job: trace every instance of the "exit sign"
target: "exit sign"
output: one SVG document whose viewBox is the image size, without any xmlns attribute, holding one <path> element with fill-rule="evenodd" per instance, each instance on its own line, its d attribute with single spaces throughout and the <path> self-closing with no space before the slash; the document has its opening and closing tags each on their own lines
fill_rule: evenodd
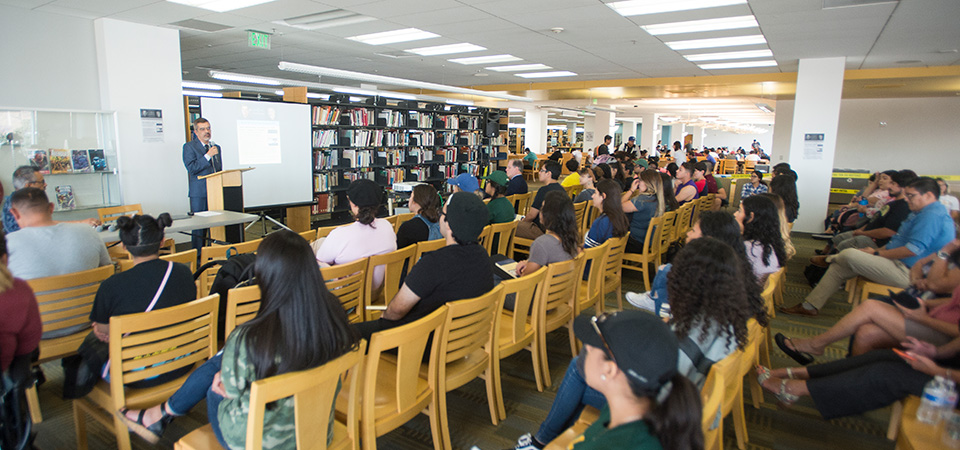
<svg viewBox="0 0 960 450">
<path fill-rule="evenodd" d="M 270 34 L 254 31 L 249 31 L 248 39 L 248 43 L 249 47 L 267 49 L 271 49 L 270 40 Z"/>
</svg>

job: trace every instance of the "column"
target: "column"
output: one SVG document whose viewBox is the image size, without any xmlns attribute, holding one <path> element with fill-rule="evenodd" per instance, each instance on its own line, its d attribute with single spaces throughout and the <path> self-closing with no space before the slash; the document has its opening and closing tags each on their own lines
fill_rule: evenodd
<svg viewBox="0 0 960 450">
<path fill-rule="evenodd" d="M 568 122 L 567 124 L 567 128 L 566 132 L 568 145 L 572 147 L 576 142 L 576 123 L 572 123 Z"/>
<path fill-rule="evenodd" d="M 794 229 L 803 232 L 821 232 L 823 227 L 822 221 L 827 209 L 834 159 L 845 63 L 845 57 L 800 59 L 797 81 L 797 86 L 790 138 L 789 163 L 799 176 L 797 189 L 801 208 Z"/>
<path fill-rule="evenodd" d="M 525 146 L 529 148 L 537 154 L 542 154 L 546 152 L 547 126 L 547 111 L 543 110 L 536 109 L 525 111 L 525 127 L 524 131 L 525 137 Z"/>
<path fill-rule="evenodd" d="M 657 135 L 658 125 L 658 114 L 644 114 L 642 117 L 642 122 L 640 135 L 638 138 L 638 145 L 641 149 L 645 149 L 649 152 L 656 148 L 656 144 L 658 139 Z"/>
<path fill-rule="evenodd" d="M 691 127 L 687 130 L 692 133 L 693 137 L 692 146 L 696 149 L 702 149 L 703 147 L 704 129 L 701 127 Z"/>
<path fill-rule="evenodd" d="M 637 121 L 631 120 L 621 120 L 622 126 L 622 138 L 621 142 L 626 143 L 631 136 L 636 138 Z"/>
</svg>

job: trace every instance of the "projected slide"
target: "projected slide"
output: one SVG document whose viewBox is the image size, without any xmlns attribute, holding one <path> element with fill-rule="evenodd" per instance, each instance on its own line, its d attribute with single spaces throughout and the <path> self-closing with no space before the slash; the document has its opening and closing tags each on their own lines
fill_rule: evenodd
<svg viewBox="0 0 960 450">
<path fill-rule="evenodd" d="M 221 156 L 224 170 L 253 167 L 255 169 L 243 173 L 243 188 L 244 206 L 249 209 L 310 203 L 313 199 L 310 112 L 309 105 L 216 98 L 201 98 L 201 115 L 211 122 L 212 140 L 221 147 Z"/>
</svg>

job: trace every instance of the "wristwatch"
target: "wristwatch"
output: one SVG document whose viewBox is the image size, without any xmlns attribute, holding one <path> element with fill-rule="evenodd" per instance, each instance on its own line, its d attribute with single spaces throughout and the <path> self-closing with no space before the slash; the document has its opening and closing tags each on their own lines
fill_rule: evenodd
<svg viewBox="0 0 960 450">
<path fill-rule="evenodd" d="M 879 251 L 878 249 L 874 249 L 873 251 L 873 255 L 875 256 L 879 256 Z"/>
<path fill-rule="evenodd" d="M 943 260 L 947 260 L 949 257 L 949 253 L 941 250 L 937 252 L 937 256 L 941 259 Z"/>
</svg>

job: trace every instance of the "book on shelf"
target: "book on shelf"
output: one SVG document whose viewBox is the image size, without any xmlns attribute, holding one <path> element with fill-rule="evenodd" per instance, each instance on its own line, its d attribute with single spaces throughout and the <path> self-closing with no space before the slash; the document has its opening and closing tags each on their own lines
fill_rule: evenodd
<svg viewBox="0 0 960 450">
<path fill-rule="evenodd" d="M 335 125 L 340 123 L 340 108 L 329 106 L 314 106 L 313 111 L 313 125 Z"/>
<path fill-rule="evenodd" d="M 65 149 L 50 149 L 49 157 L 51 169 L 51 173 L 55 174 L 62 173 L 68 173 L 72 171 L 72 166 L 70 152 Z"/>
<path fill-rule="evenodd" d="M 338 129 L 325 129 L 323 130 L 313 130 L 312 146 L 316 148 L 330 147 L 338 145 Z"/>
<path fill-rule="evenodd" d="M 90 164 L 87 150 L 71 150 L 72 158 L 73 171 L 83 173 L 92 172 L 93 170 Z"/>
<path fill-rule="evenodd" d="M 71 185 L 64 185 L 55 187 L 57 202 L 59 209 L 64 210 L 71 210 L 76 208 L 76 203 L 73 191 Z"/>
<path fill-rule="evenodd" d="M 43 149 L 32 149 L 30 153 L 29 159 L 31 167 L 43 174 L 49 174 L 51 169 L 47 150 Z"/>
<path fill-rule="evenodd" d="M 107 161 L 103 149 L 92 149 L 88 151 L 89 159 L 91 165 L 94 171 L 105 171 L 108 169 L 107 165 Z"/>
</svg>

